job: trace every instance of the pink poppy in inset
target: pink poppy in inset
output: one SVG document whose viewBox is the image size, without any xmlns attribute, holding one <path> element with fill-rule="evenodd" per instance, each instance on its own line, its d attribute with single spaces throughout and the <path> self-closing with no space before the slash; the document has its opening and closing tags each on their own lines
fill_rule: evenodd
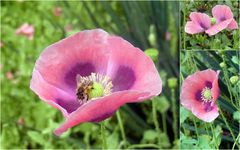
<svg viewBox="0 0 240 150">
<path fill-rule="evenodd" d="M 231 10 L 228 6 L 224 5 L 216 5 L 212 10 L 212 14 L 213 16 L 216 20 L 216 24 L 214 24 L 211 28 L 206 31 L 206 33 L 210 36 L 214 35 L 223 30 L 226 29 L 226 28 L 231 30 L 239 28 L 238 27 L 238 25 L 234 18 L 233 14 Z"/>
<path fill-rule="evenodd" d="M 210 28 L 211 26 L 211 22 L 210 18 L 207 14 L 196 12 L 191 12 L 190 17 L 191 21 L 187 21 L 186 25 L 185 26 L 185 32 L 190 34 L 194 34 L 204 32 Z"/>
<path fill-rule="evenodd" d="M 61 16 L 62 12 L 62 8 L 60 7 L 55 7 L 53 10 L 53 14 L 58 17 Z"/>
<path fill-rule="evenodd" d="M 181 90 L 180 101 L 183 106 L 187 109 L 191 111 L 196 117 L 206 122 L 210 122 L 217 118 L 219 114 L 218 112 L 218 108 L 216 104 L 216 101 L 219 96 L 220 91 L 219 89 L 218 82 L 218 78 L 220 71 L 215 71 L 210 69 L 206 69 L 208 70 L 194 72 L 196 73 L 187 77 L 183 82 L 183 84 Z"/>
<path fill-rule="evenodd" d="M 33 39 L 34 31 L 34 27 L 33 26 L 28 24 L 29 23 L 24 23 L 23 25 L 16 30 L 16 34 L 18 35 L 22 35 L 26 36 L 29 40 L 32 40 Z"/>
<path fill-rule="evenodd" d="M 153 61 L 139 49 L 131 45 L 131 44 L 120 37 L 111 35 L 100 29 L 93 30 L 85 30 L 58 42 L 46 48 L 42 53 L 36 62 L 33 72 L 30 87 L 40 98 L 61 111 L 66 119 L 64 123 L 53 132 L 58 136 L 70 128 L 84 122 L 99 122 L 113 115 L 118 108 L 126 103 L 139 102 L 148 99 L 161 93 L 162 87 L 162 82 L 158 72 L 154 65 Z"/>
</svg>

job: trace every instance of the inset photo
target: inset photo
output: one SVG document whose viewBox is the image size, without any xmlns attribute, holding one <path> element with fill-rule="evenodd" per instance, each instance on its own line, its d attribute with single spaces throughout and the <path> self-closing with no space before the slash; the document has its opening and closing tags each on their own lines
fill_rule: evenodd
<svg viewBox="0 0 240 150">
<path fill-rule="evenodd" d="M 181 51 L 181 56 L 180 79 L 181 83 L 180 104 L 180 137 L 181 149 L 239 149 L 239 143 L 240 133 L 239 135 L 240 112 L 239 108 L 240 104 L 240 80 L 239 75 L 240 60 L 238 51 Z"/>
<path fill-rule="evenodd" d="M 240 33 L 239 24 L 239 15 L 240 6 L 239 1 L 234 1 L 226 0 L 221 2 L 217 1 L 184 1 L 180 3 L 180 14 L 181 24 L 180 28 L 181 32 L 180 31 L 181 41 L 181 49 L 190 50 L 216 50 L 220 49 L 225 50 L 240 50 L 239 37 Z"/>
<path fill-rule="evenodd" d="M 120 149 L 179 149 L 179 86 L 178 82 L 179 76 L 179 1 L 173 1 L 53 1 L 38 1 L 15 0 L 11 1 L 0 1 L 0 21 L 0 49 L 1 53 L 0 60 L 0 86 L 1 133 L 0 149 L 101 149 L 105 150 Z"/>
</svg>

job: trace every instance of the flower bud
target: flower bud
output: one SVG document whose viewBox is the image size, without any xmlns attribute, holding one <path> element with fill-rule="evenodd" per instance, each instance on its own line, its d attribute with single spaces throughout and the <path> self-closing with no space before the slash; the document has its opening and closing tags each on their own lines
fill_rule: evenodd
<svg viewBox="0 0 240 150">
<path fill-rule="evenodd" d="M 238 82 L 239 78 L 238 76 L 232 76 L 231 78 L 230 76 L 230 81 L 232 84 L 236 84 Z"/>
<path fill-rule="evenodd" d="M 169 88 L 176 88 L 178 83 L 176 82 L 178 82 L 177 78 L 173 77 L 168 79 L 168 84 Z"/>
<path fill-rule="evenodd" d="M 215 18 L 211 18 L 211 24 L 215 24 L 216 23 L 216 19 Z"/>
<path fill-rule="evenodd" d="M 221 61 L 220 66 L 222 68 L 226 67 L 226 65 L 223 61 L 222 63 Z"/>
<path fill-rule="evenodd" d="M 148 40 L 151 46 L 154 47 L 157 45 L 156 33 L 156 29 L 154 25 L 150 25 L 150 30 L 149 28 L 150 32 L 148 36 Z"/>
<path fill-rule="evenodd" d="M 151 48 L 147 49 L 143 52 L 146 54 L 146 55 L 150 57 L 153 61 L 157 61 L 159 53 L 157 49 Z"/>
</svg>

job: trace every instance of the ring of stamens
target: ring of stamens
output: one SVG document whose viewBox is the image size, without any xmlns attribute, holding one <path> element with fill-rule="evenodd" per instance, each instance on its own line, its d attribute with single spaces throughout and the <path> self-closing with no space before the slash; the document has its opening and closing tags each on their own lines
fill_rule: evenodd
<svg viewBox="0 0 240 150">
<path fill-rule="evenodd" d="M 206 87 L 202 90 L 201 95 L 201 99 L 205 102 L 211 102 L 212 100 L 212 96 L 211 89 L 207 87 Z"/>
<path fill-rule="evenodd" d="M 92 74 L 86 77 L 83 77 L 79 75 L 78 74 L 76 78 L 77 82 L 76 96 L 80 103 L 84 103 L 97 97 L 100 97 L 111 94 L 113 85 L 109 77 L 96 73 L 90 73 Z"/>
</svg>

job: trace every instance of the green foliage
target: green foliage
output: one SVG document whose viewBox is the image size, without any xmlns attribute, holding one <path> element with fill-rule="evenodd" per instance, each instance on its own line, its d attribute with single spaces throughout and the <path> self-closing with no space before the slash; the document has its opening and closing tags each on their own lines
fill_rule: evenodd
<svg viewBox="0 0 240 150">
<path fill-rule="evenodd" d="M 237 111 L 233 113 L 233 118 L 239 122 L 240 124 L 240 111 Z"/>
<path fill-rule="evenodd" d="M 185 120 L 190 116 L 190 112 L 183 107 L 181 105 L 180 109 L 180 113 L 181 115 L 180 120 L 180 124 L 184 123 Z"/>
<path fill-rule="evenodd" d="M 99 1 L 93 2 L 79 1 L 1 1 L 1 41 L 4 45 L 1 49 L 1 65 L 2 65 L 0 78 L 1 82 L 1 149 L 7 149 L 11 148 L 22 149 L 87 149 L 102 148 L 102 143 L 99 124 L 93 123 L 83 123 L 73 128 L 59 137 L 53 136 L 53 132 L 63 121 L 63 117 L 60 112 L 41 100 L 29 88 L 32 70 L 36 60 L 44 48 L 57 41 L 68 36 L 85 29 L 101 28 L 112 34 L 120 35 L 137 47 L 143 50 L 150 48 L 157 49 L 159 54 L 155 62 L 163 81 L 163 92 L 156 102 L 157 118 L 157 123 L 160 124 L 160 135 L 153 141 L 152 145 L 144 146 L 150 148 L 169 148 L 173 147 L 178 148 L 177 142 L 173 139 L 171 127 L 163 133 L 162 120 L 169 126 L 173 123 L 170 101 L 171 93 L 167 89 L 166 82 L 169 77 L 176 77 L 178 74 L 177 62 L 178 34 L 178 3 L 174 2 L 152 1 L 138 2 L 134 1 L 130 2 L 116 1 L 111 2 Z M 149 144 L 148 140 L 144 139 L 145 132 L 151 130 L 157 132 L 153 118 L 151 101 L 147 101 L 142 103 L 126 105 L 121 108 L 122 112 L 122 117 L 127 139 L 129 146 L 137 144 Z M 122 148 L 124 144 L 115 114 L 111 119 L 107 120 L 106 127 L 107 143 L 110 148 Z M 35 31 L 33 40 L 29 40 L 23 36 L 15 34 L 17 28 L 26 22 L 34 26 Z M 59 7 L 63 10 L 60 16 L 56 16 L 52 13 L 55 7 Z M 171 41 L 164 38 L 167 31 L 171 34 Z M 13 74 L 13 79 L 6 78 L 9 71 Z M 175 96 L 175 101 L 177 105 L 177 96 Z M 175 94 L 179 90 L 175 88 Z M 162 114 L 166 116 L 162 119 Z"/>
<path fill-rule="evenodd" d="M 157 110 L 161 113 L 166 113 L 169 108 L 170 108 L 170 104 L 168 99 L 164 96 L 160 96 L 153 99 L 156 101 L 156 105 L 160 107 L 157 107 Z"/>
</svg>

